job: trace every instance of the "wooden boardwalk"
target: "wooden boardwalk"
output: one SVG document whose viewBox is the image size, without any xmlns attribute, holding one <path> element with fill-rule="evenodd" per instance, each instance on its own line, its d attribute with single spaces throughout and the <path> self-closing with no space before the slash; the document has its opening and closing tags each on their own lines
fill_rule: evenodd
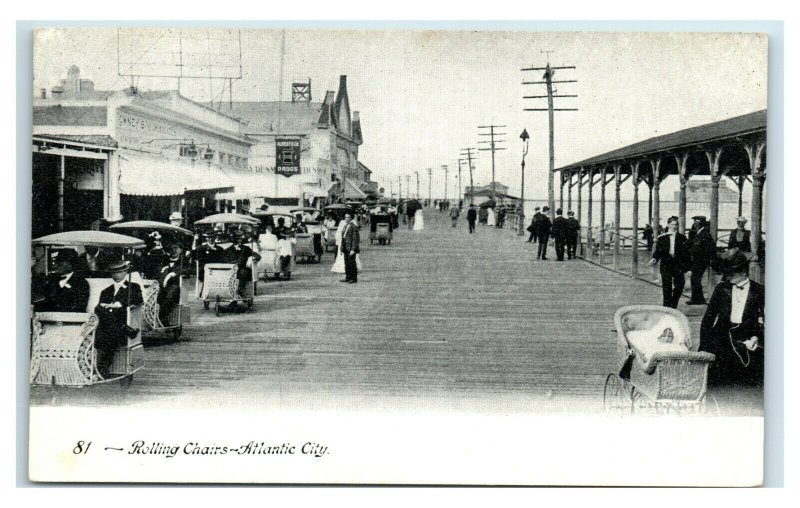
<svg viewBox="0 0 800 508">
<path fill-rule="evenodd" d="M 469 236 L 463 216 L 455 229 L 438 211 L 425 213 L 426 230 L 417 232 L 401 228 L 390 246 L 369 245 L 366 232 L 362 238 L 363 270 L 356 285 L 337 282 L 343 276 L 331 273 L 332 254 L 326 254 L 321 265 L 299 264 L 290 281 L 261 283 L 253 311 L 232 311 L 216 317 L 192 298 L 192 323 L 185 327 L 183 342 L 147 342 L 145 367 L 126 390 L 116 385 L 79 389 L 32 387 L 32 405 L 131 405 L 177 407 L 226 407 L 288 409 L 442 410 L 479 412 L 594 413 L 601 411 L 604 379 L 615 368 L 613 315 L 618 307 L 631 304 L 660 304 L 660 288 L 581 261 L 552 261 L 535 261 L 535 246 L 506 230 L 478 226 L 476 234 Z M 696 334 L 701 308 L 687 309 Z"/>
</svg>

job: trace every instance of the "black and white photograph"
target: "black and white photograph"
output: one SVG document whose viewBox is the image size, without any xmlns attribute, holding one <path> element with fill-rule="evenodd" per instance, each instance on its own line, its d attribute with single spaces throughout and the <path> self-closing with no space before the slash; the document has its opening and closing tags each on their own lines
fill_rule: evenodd
<svg viewBox="0 0 800 508">
<path fill-rule="evenodd" d="M 776 346 L 767 310 L 769 262 L 768 161 L 769 36 L 758 32 L 314 28 L 162 24 L 50 27 L 33 29 L 30 136 L 30 214 L 29 465 L 31 482 L 95 482 L 428 485 L 577 485 L 758 486 L 763 482 L 765 386 Z M 558 457 L 549 463 L 529 463 L 535 454 Z"/>
</svg>

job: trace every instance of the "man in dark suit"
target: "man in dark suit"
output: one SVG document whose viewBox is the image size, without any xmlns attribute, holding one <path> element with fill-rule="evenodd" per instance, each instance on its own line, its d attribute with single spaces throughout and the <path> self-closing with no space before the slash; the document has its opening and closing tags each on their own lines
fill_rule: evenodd
<svg viewBox="0 0 800 508">
<path fill-rule="evenodd" d="M 53 267 L 44 284 L 44 300 L 37 306 L 36 310 L 42 312 L 76 312 L 85 313 L 90 293 L 90 288 L 84 274 L 75 270 L 76 265 L 78 265 L 78 256 L 75 250 L 56 250 L 49 253 Z"/>
<path fill-rule="evenodd" d="M 716 244 L 710 233 L 710 224 L 706 221 L 706 217 L 698 215 L 693 217 L 694 223 L 689 239 L 691 255 L 691 284 L 692 292 L 691 299 L 687 302 L 691 305 L 702 305 L 706 304 L 705 298 L 703 293 L 702 280 L 703 275 L 716 255 Z"/>
<path fill-rule="evenodd" d="M 195 258 L 198 263 L 198 273 L 197 271 L 198 280 L 202 283 L 204 280 L 204 268 L 206 264 L 220 262 L 224 251 L 217 243 L 216 236 L 214 232 L 203 233 L 204 242 L 195 249 Z"/>
<path fill-rule="evenodd" d="M 562 208 L 558 208 L 556 211 L 556 216 L 553 222 L 552 229 L 552 234 L 554 239 L 557 258 L 557 261 L 564 261 L 564 254 L 567 240 L 569 225 L 567 221 L 563 216 Z"/>
<path fill-rule="evenodd" d="M 660 261 L 660 271 L 662 282 L 663 305 L 676 309 L 685 284 L 685 272 L 688 268 L 690 255 L 686 237 L 678 232 L 678 217 L 673 216 L 668 219 L 667 226 L 667 232 L 658 237 L 650 263 L 651 267 Z"/>
<path fill-rule="evenodd" d="M 470 234 L 473 234 L 475 230 L 475 226 L 477 219 L 477 211 L 474 204 L 470 204 L 467 213 L 466 217 Z"/>
<path fill-rule="evenodd" d="M 551 230 L 551 222 L 549 216 L 549 207 L 545 206 L 543 209 L 538 226 L 538 238 L 539 244 L 537 256 L 537 259 L 546 260 L 547 249 Z"/>
<path fill-rule="evenodd" d="M 540 207 L 535 207 L 535 212 L 532 218 L 531 224 L 528 226 L 527 230 L 530 233 L 528 241 L 529 243 L 531 242 L 535 243 L 538 238 L 538 227 L 541 217 Z"/>
<path fill-rule="evenodd" d="M 158 298 L 159 310 L 159 318 L 163 325 L 168 325 L 170 316 L 175 307 L 179 304 L 180 298 L 180 284 L 179 280 L 182 275 L 182 269 L 180 260 L 182 249 L 179 245 L 173 245 L 168 248 L 169 252 L 169 263 L 162 268 L 158 278 L 159 288 Z"/>
<path fill-rule="evenodd" d="M 112 363 L 114 354 L 117 349 L 126 345 L 128 338 L 134 337 L 139 333 L 139 329 L 127 326 L 127 313 L 129 308 L 141 305 L 143 301 L 141 287 L 135 283 L 129 283 L 127 278 L 129 265 L 126 261 L 120 260 L 112 263 L 108 268 L 114 282 L 100 293 L 99 302 L 94 310 L 99 319 L 95 337 L 95 349 L 97 353 L 97 368 L 102 377 L 106 377 L 110 374 L 109 369 Z"/>
<path fill-rule="evenodd" d="M 568 259 L 575 259 L 576 255 L 580 232 L 580 224 L 574 215 L 574 211 L 568 211 L 567 226 L 567 251 Z"/>
<path fill-rule="evenodd" d="M 716 267 L 727 277 L 717 285 L 712 295 L 701 323 L 700 336 L 700 350 L 716 354 L 716 360 L 709 366 L 709 384 L 719 384 L 762 385 L 764 373 L 764 307 L 765 301 L 764 286 L 748 278 L 749 262 L 744 254 L 736 253 L 730 259 L 718 262 L 722 266 Z"/>
<path fill-rule="evenodd" d="M 99 248 L 94 246 L 86 246 L 84 254 L 80 256 L 78 264 L 75 269 L 86 277 L 100 277 L 104 276 L 106 270 L 113 257 Z"/>
<path fill-rule="evenodd" d="M 244 289 L 246 282 L 252 281 L 253 272 L 251 266 L 248 266 L 248 262 L 252 257 L 257 263 L 262 257 L 253 251 L 248 245 L 243 244 L 245 233 L 241 230 L 237 229 L 232 232 L 231 237 L 232 243 L 223 253 L 222 258 L 222 262 L 237 265 L 237 278 L 239 282 L 239 293 L 243 294 Z"/>
<path fill-rule="evenodd" d="M 356 256 L 359 252 L 360 239 L 359 226 L 352 220 L 353 214 L 349 212 L 345 212 L 345 224 L 342 235 L 341 252 L 344 257 L 345 269 L 346 277 L 340 282 L 357 283 L 357 267 Z"/>
</svg>

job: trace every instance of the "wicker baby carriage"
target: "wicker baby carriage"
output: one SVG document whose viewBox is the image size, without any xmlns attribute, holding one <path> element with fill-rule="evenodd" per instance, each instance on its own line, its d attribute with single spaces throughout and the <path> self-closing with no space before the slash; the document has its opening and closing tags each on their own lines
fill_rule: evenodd
<svg viewBox="0 0 800 508">
<path fill-rule="evenodd" d="M 698 351 L 699 340 L 692 338 L 688 321 L 685 315 L 675 309 L 650 305 L 634 305 L 621 308 L 615 313 L 616 337 L 616 355 L 618 371 L 607 376 L 604 389 L 604 407 L 607 414 L 706 414 L 707 379 L 708 365 L 716 359 L 713 354 Z"/>
</svg>

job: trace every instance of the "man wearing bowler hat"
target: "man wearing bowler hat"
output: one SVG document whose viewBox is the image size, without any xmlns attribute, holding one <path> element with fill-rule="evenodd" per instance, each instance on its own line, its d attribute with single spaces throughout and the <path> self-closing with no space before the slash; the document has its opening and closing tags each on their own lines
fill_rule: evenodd
<svg viewBox="0 0 800 508">
<path fill-rule="evenodd" d="M 549 206 L 543 207 L 538 226 L 538 239 L 539 243 L 537 255 L 537 259 L 547 260 L 546 255 L 552 224 L 549 218 Z"/>
<path fill-rule="evenodd" d="M 699 215 L 692 217 L 694 223 L 690 232 L 689 238 L 691 257 L 691 285 L 692 293 L 688 304 L 693 305 L 706 305 L 703 291 L 702 280 L 703 275 L 716 255 L 716 247 L 715 242 L 710 232 L 710 225 L 707 221 L 705 216 Z"/>
<path fill-rule="evenodd" d="M 128 308 L 142 305 L 143 301 L 141 288 L 138 284 L 128 281 L 129 266 L 128 262 L 121 259 L 114 262 L 107 268 L 114 282 L 100 293 L 99 302 L 94 310 L 99 319 L 98 325 L 95 337 L 95 349 L 97 353 L 97 369 L 101 376 L 106 377 L 110 374 L 109 370 L 113 361 L 114 354 L 117 349 L 126 345 L 128 338 L 136 337 L 140 330 L 127 325 Z"/>
<path fill-rule="evenodd" d="M 90 291 L 89 285 L 83 273 L 75 270 L 78 265 L 78 256 L 76 251 L 69 249 L 55 250 L 50 252 L 50 261 L 52 268 L 44 284 L 44 301 L 37 306 L 37 311 L 52 312 L 76 312 L 85 313 Z"/>
</svg>

